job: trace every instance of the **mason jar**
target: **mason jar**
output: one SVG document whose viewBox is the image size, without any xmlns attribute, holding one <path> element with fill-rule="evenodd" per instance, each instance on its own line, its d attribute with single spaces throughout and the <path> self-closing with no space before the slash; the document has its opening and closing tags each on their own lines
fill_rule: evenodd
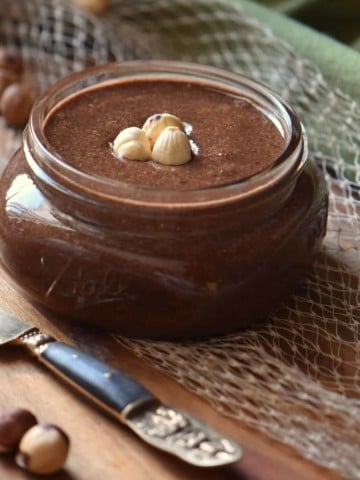
<svg viewBox="0 0 360 480">
<path fill-rule="evenodd" d="M 278 307 L 308 272 L 325 233 L 327 213 L 327 191 L 321 172 L 308 156 L 306 137 L 299 118 L 291 107 L 269 89 L 249 78 L 210 67 L 179 62 L 152 61 L 146 62 L 127 62 L 98 67 L 73 75 L 59 82 L 38 99 L 24 134 L 22 148 L 13 157 L 1 178 L 0 255 L 2 266 L 24 294 L 34 302 L 69 318 L 83 321 L 127 336 L 162 339 L 191 338 L 227 334 L 264 320 Z M 69 164 L 49 143 L 44 133 L 45 120 L 61 102 L 92 87 L 104 88 L 110 83 L 132 81 L 150 77 L 155 80 L 196 82 L 249 101 L 272 121 L 284 137 L 284 150 L 269 168 L 249 178 L 228 184 L 186 191 L 145 187 L 87 173 Z"/>
</svg>

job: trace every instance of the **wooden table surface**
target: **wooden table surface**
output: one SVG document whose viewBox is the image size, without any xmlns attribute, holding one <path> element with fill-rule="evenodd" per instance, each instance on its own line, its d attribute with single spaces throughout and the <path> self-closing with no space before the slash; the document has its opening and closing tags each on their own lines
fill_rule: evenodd
<svg viewBox="0 0 360 480">
<path fill-rule="evenodd" d="M 208 404 L 125 350 L 108 335 L 95 331 L 91 331 L 55 319 L 51 321 L 30 304 L 1 277 L 0 282 L 1 307 L 53 335 L 60 340 L 76 343 L 84 349 L 128 373 L 141 382 L 164 402 L 189 411 L 219 431 L 239 442 L 244 448 L 243 458 L 232 466 L 207 470 L 191 467 L 172 457 L 149 447 L 123 426 L 107 416 L 71 390 L 19 347 L 3 347 L 0 351 L 0 408 L 17 406 L 31 409 L 41 422 L 54 422 L 66 430 L 71 438 L 71 450 L 64 471 L 50 478 L 54 480 L 165 480 L 175 479 L 244 480 L 334 480 L 342 478 L 339 474 L 319 467 L 304 459 L 293 450 L 272 440 L 236 421 L 222 416 Z M 15 466 L 11 455 L 2 455 L 0 459 L 0 480 L 19 480 L 40 478 L 23 472 Z"/>
</svg>

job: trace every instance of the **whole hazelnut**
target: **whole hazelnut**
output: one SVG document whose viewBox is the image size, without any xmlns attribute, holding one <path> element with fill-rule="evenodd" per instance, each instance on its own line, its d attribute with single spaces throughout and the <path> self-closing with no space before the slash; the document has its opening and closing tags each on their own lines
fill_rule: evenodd
<svg viewBox="0 0 360 480">
<path fill-rule="evenodd" d="M 18 81 L 18 76 L 14 73 L 8 70 L 1 70 L 0 68 L 0 97 L 8 86 Z"/>
<path fill-rule="evenodd" d="M 0 50 L 0 68 L 8 70 L 13 72 L 19 75 L 23 72 L 23 62 L 20 55 L 14 50 L 10 48 L 2 47 Z"/>
<path fill-rule="evenodd" d="M 84 9 L 93 14 L 98 15 L 103 13 L 108 9 L 110 2 L 110 0 L 75 0 L 75 2 L 79 7 Z"/>
<path fill-rule="evenodd" d="M 70 443 L 69 438 L 58 426 L 51 424 L 39 424 L 27 431 L 21 440 L 18 452 L 15 458 L 17 465 L 33 473 L 42 474 L 51 474 L 61 470 L 66 460 L 68 454 Z"/>
<path fill-rule="evenodd" d="M 181 165 L 191 160 L 192 155 L 190 142 L 186 134 L 176 126 L 169 126 L 164 129 L 159 136 L 154 145 L 152 153 L 152 159 L 157 162 L 166 165 Z"/>
<path fill-rule="evenodd" d="M 13 83 L 5 89 L 1 97 L 0 104 L 0 109 L 8 125 L 12 127 L 20 128 L 26 125 L 30 112 L 34 102 L 34 94 L 27 84 Z"/>
<path fill-rule="evenodd" d="M 27 430 L 37 424 L 37 419 L 30 411 L 22 409 L 14 409 L 0 413 L 0 452 L 3 453 L 12 451 L 17 449 L 21 439 Z"/>
</svg>

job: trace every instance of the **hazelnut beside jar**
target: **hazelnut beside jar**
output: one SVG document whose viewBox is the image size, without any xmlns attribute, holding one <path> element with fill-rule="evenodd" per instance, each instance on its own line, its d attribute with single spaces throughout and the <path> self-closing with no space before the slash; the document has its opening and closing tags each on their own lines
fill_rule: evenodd
<svg viewBox="0 0 360 480">
<path fill-rule="evenodd" d="M 9 85 L 3 92 L 0 99 L 0 110 L 8 125 L 15 128 L 20 128 L 25 126 L 34 102 L 34 95 L 30 87 L 25 83 L 20 83 L 16 82 Z"/>
<path fill-rule="evenodd" d="M 18 76 L 11 71 L 5 70 L 1 70 L 0 68 L 0 99 L 6 89 L 12 84 L 17 82 L 19 78 Z"/>
<path fill-rule="evenodd" d="M 22 74 L 24 69 L 23 62 L 21 57 L 18 52 L 11 48 L 7 47 L 0 47 L 0 69 L 6 70 L 12 72 L 18 76 Z"/>
<path fill-rule="evenodd" d="M 34 102 L 35 96 L 33 89 L 30 85 L 28 79 L 25 78 L 24 68 L 24 64 L 20 55 L 14 50 L 4 47 L 0 48 L 0 114 L 3 115 L 8 126 L 15 128 L 23 128 L 26 124 L 32 107 Z"/>
<path fill-rule="evenodd" d="M 4 453 L 11 452 L 17 449 L 21 439 L 26 432 L 32 427 L 37 424 L 37 419 L 29 410 L 15 408 L 17 409 L 6 410 L 0 413 L 0 453 Z"/>
<path fill-rule="evenodd" d="M 22 438 L 19 446 L 19 450 L 16 456 L 16 461 L 17 465 L 24 469 L 33 473 L 42 474 L 50 474 L 55 473 L 62 468 L 66 460 L 69 450 L 70 442 L 69 438 L 65 432 L 57 426 L 53 424 L 39 424 L 28 430 Z"/>
</svg>

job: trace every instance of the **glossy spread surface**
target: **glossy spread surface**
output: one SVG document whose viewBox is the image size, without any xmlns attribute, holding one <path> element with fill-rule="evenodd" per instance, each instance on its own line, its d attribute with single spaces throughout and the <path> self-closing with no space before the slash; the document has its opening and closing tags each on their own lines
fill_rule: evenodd
<svg viewBox="0 0 360 480">
<path fill-rule="evenodd" d="M 171 81 L 158 81 L 138 80 L 85 91 L 60 104 L 48 117 L 45 127 L 45 135 L 56 152 L 71 165 L 84 172 L 111 178 L 128 183 L 164 188 L 193 189 L 225 184 L 245 179 L 268 168 L 278 157 L 284 149 L 285 141 L 279 130 L 269 118 L 246 99 L 228 94 L 223 90 L 216 90 L 200 84 Z M 113 156 L 109 144 L 121 130 L 130 126 L 142 127 L 147 117 L 157 112 L 170 112 L 192 126 L 191 138 L 199 149 L 188 164 L 175 167 L 164 166 L 151 162 L 140 162 L 119 160 Z"/>
</svg>

